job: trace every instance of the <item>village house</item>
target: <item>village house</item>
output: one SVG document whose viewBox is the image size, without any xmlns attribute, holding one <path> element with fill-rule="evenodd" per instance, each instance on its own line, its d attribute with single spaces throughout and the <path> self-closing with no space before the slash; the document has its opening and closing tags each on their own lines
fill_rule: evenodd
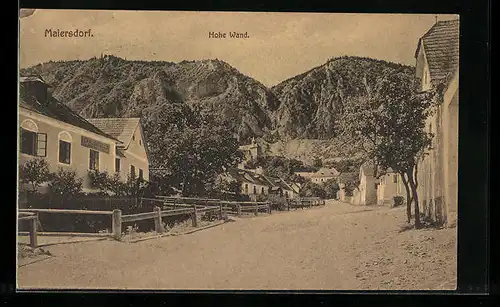
<svg viewBox="0 0 500 307">
<path fill-rule="evenodd" d="M 144 137 L 143 127 L 140 118 L 93 118 L 87 120 L 102 131 L 120 141 L 116 149 L 115 167 L 114 171 L 120 174 L 123 181 L 129 178 L 138 178 L 147 181 L 149 180 L 149 156 L 148 147 Z"/>
<path fill-rule="evenodd" d="M 20 77 L 19 118 L 20 137 L 19 152 L 19 162 L 21 166 L 29 160 L 37 157 L 44 159 L 49 163 L 50 171 L 55 172 L 60 168 L 67 169 L 73 169 L 79 177 L 83 178 L 83 186 L 84 192 L 93 192 L 88 173 L 89 168 L 104 171 L 115 171 L 116 148 L 120 141 L 102 131 L 78 115 L 51 95 L 51 86 L 38 77 Z M 41 188 L 41 192 L 46 191 L 46 186 Z"/>
<path fill-rule="evenodd" d="M 256 142 L 255 138 L 252 138 L 251 144 L 245 145 L 243 145 L 239 147 L 240 151 L 242 151 L 244 156 L 244 160 L 247 161 L 261 157 L 263 153 L 261 145 Z"/>
<path fill-rule="evenodd" d="M 249 196 L 251 200 L 256 200 L 258 195 L 265 195 L 269 194 L 269 189 L 270 184 L 264 176 L 250 171 L 236 168 L 229 168 L 224 175 L 232 180 L 237 181 L 240 187 L 241 194 Z"/>
<path fill-rule="evenodd" d="M 273 194 L 288 198 L 294 198 L 298 196 L 298 191 L 291 186 L 282 179 L 266 176 L 261 173 L 235 168 L 229 168 L 223 176 L 229 179 L 238 182 L 242 195 L 247 195 L 252 200 L 256 200 L 259 195 L 266 195 Z"/>
<path fill-rule="evenodd" d="M 458 170 L 458 142 L 459 66 L 459 20 L 437 21 L 420 39 L 415 53 L 416 63 L 416 75 L 421 81 L 420 91 L 427 91 L 438 88 L 442 88 L 442 100 L 436 108 L 434 114 L 427 119 L 426 123 L 428 131 L 434 134 L 431 151 L 421 159 L 418 165 L 418 191 L 422 213 L 433 220 L 442 223 L 453 225 L 457 222 Z"/>
<path fill-rule="evenodd" d="M 330 168 L 322 167 L 324 168 L 320 168 L 317 172 L 295 172 L 295 174 L 307 179 L 309 179 L 314 183 L 321 184 L 327 181 L 332 179 L 336 179 L 340 173 L 335 169 L 334 168 Z"/>
<path fill-rule="evenodd" d="M 351 202 L 355 205 L 372 205 L 377 203 L 377 189 L 378 181 L 375 176 L 375 168 L 371 164 L 365 163 L 360 167 L 359 176 L 359 189 L 355 190 Z"/>
<path fill-rule="evenodd" d="M 378 179 L 377 194 L 377 205 L 388 205 L 392 206 L 394 201 L 394 196 L 401 196 L 406 197 L 406 191 L 400 175 L 396 171 L 395 173 L 392 169 L 388 169 L 385 174 L 381 175 Z"/>
</svg>

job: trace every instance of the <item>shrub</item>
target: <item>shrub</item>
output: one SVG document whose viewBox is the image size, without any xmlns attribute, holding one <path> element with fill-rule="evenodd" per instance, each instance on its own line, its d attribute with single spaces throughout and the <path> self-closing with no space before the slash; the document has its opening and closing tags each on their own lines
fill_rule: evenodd
<svg viewBox="0 0 500 307">
<path fill-rule="evenodd" d="M 403 196 L 394 196 L 393 199 L 393 206 L 396 207 L 403 205 L 405 201 Z"/>
<path fill-rule="evenodd" d="M 36 192 L 39 186 L 43 183 L 47 182 L 50 178 L 49 163 L 45 159 L 39 158 L 29 159 L 24 165 L 22 165 L 19 170 L 19 178 L 22 184 L 23 183 L 32 185 L 33 192 Z"/>
<path fill-rule="evenodd" d="M 332 199 L 337 197 L 337 193 L 339 190 L 340 189 L 338 184 L 335 179 L 330 179 L 324 183 L 325 197 L 329 199 Z"/>
<path fill-rule="evenodd" d="M 324 187 L 318 184 L 311 182 L 307 182 L 304 187 L 301 189 L 300 194 L 301 197 L 319 197 L 325 199 L 326 195 Z"/>
<path fill-rule="evenodd" d="M 284 197 L 279 195 L 273 194 L 269 194 L 266 200 L 271 202 L 271 209 L 274 210 L 283 211 L 287 209 L 287 204 L 288 200 Z"/>
<path fill-rule="evenodd" d="M 59 168 L 57 172 L 50 175 L 49 187 L 50 187 L 53 194 L 66 196 L 77 195 L 82 192 L 83 180 L 82 178 L 79 178 L 74 170 L 68 169 Z"/>
</svg>

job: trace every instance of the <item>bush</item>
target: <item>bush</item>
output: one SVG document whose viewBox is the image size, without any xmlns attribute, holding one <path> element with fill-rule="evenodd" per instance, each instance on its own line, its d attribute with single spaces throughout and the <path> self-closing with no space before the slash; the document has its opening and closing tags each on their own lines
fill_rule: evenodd
<svg viewBox="0 0 500 307">
<path fill-rule="evenodd" d="M 271 209 L 277 211 L 283 211 L 287 209 L 288 203 L 288 199 L 282 196 L 274 194 L 269 194 L 267 197 L 267 201 L 271 202 Z"/>
<path fill-rule="evenodd" d="M 59 168 L 57 172 L 50 175 L 49 187 L 50 187 L 53 194 L 66 196 L 77 195 L 82 192 L 83 182 L 83 178 L 78 178 L 76 173 L 74 170 L 68 169 Z"/>
<path fill-rule="evenodd" d="M 30 184 L 32 187 L 33 192 L 36 192 L 39 186 L 43 183 L 47 182 L 50 178 L 49 163 L 45 159 L 39 158 L 29 159 L 24 165 L 22 165 L 19 170 L 19 178 L 21 183 Z"/>
<path fill-rule="evenodd" d="M 393 206 L 396 207 L 404 205 L 404 203 L 405 201 L 403 196 L 394 196 L 393 199 Z"/>
<path fill-rule="evenodd" d="M 300 194 L 301 197 L 319 197 L 323 199 L 326 197 L 326 193 L 324 187 L 318 184 L 311 182 L 307 182 L 304 187 L 301 189 Z"/>
<path fill-rule="evenodd" d="M 338 184 L 335 179 L 329 179 L 324 183 L 325 197 L 328 199 L 333 199 L 337 197 L 337 193 L 339 190 L 340 189 Z"/>
</svg>

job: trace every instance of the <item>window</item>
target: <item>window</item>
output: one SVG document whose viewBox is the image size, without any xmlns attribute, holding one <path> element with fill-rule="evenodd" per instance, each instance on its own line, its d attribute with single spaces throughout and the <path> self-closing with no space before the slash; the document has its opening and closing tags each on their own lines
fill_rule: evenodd
<svg viewBox="0 0 500 307">
<path fill-rule="evenodd" d="M 254 194 L 258 193 L 256 191 L 256 186 L 253 186 L 253 194 Z"/>
<path fill-rule="evenodd" d="M 131 178 L 135 178 L 136 176 L 135 170 L 135 166 L 133 165 L 131 165 L 130 168 L 130 174 Z"/>
<path fill-rule="evenodd" d="M 139 169 L 139 179 L 142 180 L 143 180 L 143 170 L 141 169 Z"/>
<path fill-rule="evenodd" d="M 245 192 L 248 193 L 248 184 L 245 184 Z"/>
<path fill-rule="evenodd" d="M 261 194 L 265 194 L 265 191 L 263 186 L 261 189 Z"/>
<path fill-rule="evenodd" d="M 36 146 L 37 142 L 36 141 L 37 137 L 37 133 L 36 132 L 32 132 L 21 128 L 21 151 L 22 153 L 34 156 L 36 155 Z"/>
<path fill-rule="evenodd" d="M 94 150 L 90 149 L 89 170 L 99 170 L 99 152 Z"/>
<path fill-rule="evenodd" d="M 393 183 L 397 183 L 398 181 L 397 175 L 393 175 Z"/>
<path fill-rule="evenodd" d="M 142 141 L 143 140 L 139 139 L 139 145 L 142 146 Z"/>
<path fill-rule="evenodd" d="M 115 158 L 115 172 L 119 173 L 120 171 L 120 165 L 121 167 L 120 163 L 120 159 L 119 158 Z"/>
<path fill-rule="evenodd" d="M 132 137 L 132 140 L 135 141 L 135 133 Z"/>
<path fill-rule="evenodd" d="M 62 163 L 66 164 L 70 164 L 71 160 L 71 143 L 61 140 L 59 140 L 59 162 Z"/>
<path fill-rule="evenodd" d="M 21 140 L 21 152 L 33 156 L 46 157 L 47 139 L 47 133 L 39 133 L 31 131 L 21 128 L 20 136 Z"/>
</svg>

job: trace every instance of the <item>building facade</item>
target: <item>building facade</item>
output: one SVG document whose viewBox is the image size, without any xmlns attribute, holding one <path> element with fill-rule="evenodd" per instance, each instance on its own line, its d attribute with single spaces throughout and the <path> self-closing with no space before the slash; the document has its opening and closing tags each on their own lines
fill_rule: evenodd
<svg viewBox="0 0 500 307">
<path fill-rule="evenodd" d="M 123 180 L 130 178 L 138 178 L 147 181 L 149 180 L 149 155 L 147 143 L 144 137 L 143 127 L 140 118 L 95 118 L 87 120 L 92 124 L 104 132 L 112 136 L 121 142 L 117 145 L 114 171 L 118 173 Z"/>
<path fill-rule="evenodd" d="M 392 199 L 396 196 L 402 196 L 406 198 L 406 190 L 402 181 L 401 176 L 397 173 L 392 171 L 388 171 L 387 173 L 383 175 L 378 178 L 377 195 L 377 205 L 392 205 L 394 200 Z"/>
<path fill-rule="evenodd" d="M 314 183 L 319 184 L 321 184 L 329 180 L 333 179 L 337 179 L 340 173 L 335 169 L 333 168 L 323 168 L 325 167 L 321 168 L 316 172 L 295 172 L 295 174 L 304 178 L 309 179 Z"/>
<path fill-rule="evenodd" d="M 421 91 L 427 91 L 442 87 L 441 100 L 434 110 L 434 114 L 427 119 L 426 126 L 429 132 L 433 133 L 432 149 L 420 159 L 418 166 L 418 178 L 419 184 L 418 188 L 420 211 L 432 220 L 449 225 L 454 225 L 457 221 L 458 173 L 458 104 L 459 70 L 458 66 L 459 60 L 459 20 L 439 21 L 419 40 L 415 55 L 416 61 L 416 75 L 421 81 Z"/>
<path fill-rule="evenodd" d="M 355 204 L 366 205 L 372 205 L 377 203 L 377 195 L 376 191 L 377 191 L 378 180 L 375 178 L 374 169 L 371 165 L 363 165 L 360 167 L 359 178 L 360 182 L 359 186 L 359 190 L 354 193 L 353 197 Z M 359 196 L 359 200 L 355 200 L 358 198 Z"/>
<path fill-rule="evenodd" d="M 87 172 L 91 169 L 114 172 L 117 144 L 121 142 L 97 128 L 52 97 L 50 87 L 39 77 L 21 77 L 20 82 L 19 119 L 19 163 L 23 166 L 29 159 L 40 158 L 47 160 L 51 172 L 55 172 L 59 169 L 74 170 L 79 177 L 83 179 L 83 192 L 94 192 Z M 42 186 L 40 190 L 45 191 L 46 187 Z"/>
</svg>

